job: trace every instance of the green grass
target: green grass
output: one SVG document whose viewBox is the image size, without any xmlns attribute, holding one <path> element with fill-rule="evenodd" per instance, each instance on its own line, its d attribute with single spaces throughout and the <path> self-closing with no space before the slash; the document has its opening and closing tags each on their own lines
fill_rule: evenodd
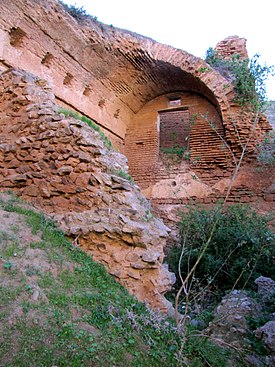
<svg viewBox="0 0 275 367">
<path fill-rule="evenodd" d="M 93 121 L 85 116 L 81 115 L 74 111 L 62 108 L 59 111 L 59 113 L 61 113 L 65 115 L 67 117 L 72 117 L 88 124 L 91 128 L 99 133 L 100 137 L 104 144 L 106 148 L 110 149 L 111 147 L 112 149 L 112 144 L 111 142 L 102 131 L 98 125 Z"/>
<path fill-rule="evenodd" d="M 8 259 L 14 256 L 14 254 L 18 252 L 19 250 L 19 241 L 16 235 L 8 233 L 9 232 L 4 231 L 0 231 L 0 245 L 1 243 L 0 252 L 0 256 L 6 259 Z"/>
<path fill-rule="evenodd" d="M 172 147 L 166 148 L 160 148 L 160 151 L 166 155 L 170 158 L 172 157 L 176 157 L 177 158 L 177 162 L 179 163 L 181 159 L 190 160 L 190 153 L 187 148 L 176 146 Z"/>
<path fill-rule="evenodd" d="M 134 180 L 132 176 L 124 171 L 122 170 L 113 170 L 112 173 L 113 174 L 120 177 L 125 179 L 129 181 L 130 183 L 134 184 Z"/>
<path fill-rule="evenodd" d="M 176 332 L 173 321 L 159 316 L 147 309 L 145 305 L 136 301 L 127 291 L 108 274 L 102 265 L 94 262 L 92 258 L 71 244 L 53 222 L 40 213 L 29 209 L 14 197 L 8 203 L 0 202 L 0 206 L 11 212 L 15 212 L 21 215 L 35 233 L 41 234 L 41 241 L 31 243 L 30 248 L 46 252 L 49 263 L 58 270 L 54 274 L 42 269 L 38 272 L 19 274 L 21 269 L 17 269 L 17 275 L 13 278 L 7 277 L 6 287 L 1 283 L 0 290 L 1 303 L 0 310 L 0 319 L 5 321 L 16 308 L 21 307 L 22 313 L 13 323 L 3 329 L 0 322 L 0 365 L 7 367 L 28 367 L 32 365 L 38 367 L 56 366 L 131 367 L 167 367 L 186 366 L 183 362 L 177 362 L 182 343 L 182 336 Z M 192 366 L 205 366 L 208 359 L 212 366 L 220 367 L 226 365 L 221 362 L 223 354 L 219 352 L 215 362 L 211 343 L 205 342 L 211 353 L 206 348 L 204 354 L 196 339 L 190 338 L 183 352 L 184 358 L 188 358 Z M 39 286 L 41 297 L 35 303 L 32 299 L 35 290 L 34 281 Z M 1 273 L 8 276 L 8 269 Z M 191 361 L 196 357 L 196 365 Z"/>
</svg>

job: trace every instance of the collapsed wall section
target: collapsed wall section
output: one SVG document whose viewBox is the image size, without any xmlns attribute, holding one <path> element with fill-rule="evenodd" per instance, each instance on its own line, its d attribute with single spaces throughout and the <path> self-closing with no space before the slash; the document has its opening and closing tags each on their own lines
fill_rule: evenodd
<svg viewBox="0 0 275 367">
<path fill-rule="evenodd" d="M 148 38 L 101 24 L 92 19 L 79 23 L 63 10 L 62 5 L 55 0 L 26 1 L 20 0 L 13 2 L 3 0 L 0 5 L 0 36 L 1 40 L 0 61 L 4 69 L 10 66 L 21 68 L 49 81 L 59 102 L 82 113 L 95 120 L 104 130 L 119 150 L 123 151 L 126 130 L 131 128 L 136 115 L 144 105 L 158 96 L 175 91 L 186 91 L 199 94 L 209 100 L 221 113 L 221 117 L 226 124 L 229 97 L 232 90 L 231 86 L 225 90 L 224 86 L 227 82 L 202 60 L 191 55 L 184 51 L 174 49 L 168 46 L 159 44 Z"/>
<path fill-rule="evenodd" d="M 152 308 L 167 312 L 171 309 L 171 305 L 163 295 L 170 289 L 174 277 L 163 264 L 164 255 L 163 250 L 169 230 L 161 221 L 151 216 L 149 204 L 141 194 L 139 188 L 121 176 L 127 173 L 126 159 L 122 154 L 106 148 L 100 138 L 99 133 L 90 128 L 87 124 L 75 119 L 67 119 L 59 113 L 53 94 L 46 81 L 23 71 L 10 69 L 0 75 L 0 186 L 2 190 L 12 190 L 30 203 L 52 215 L 69 236 L 97 261 L 102 262 L 113 275 L 132 293 L 141 301 L 147 302 Z"/>
</svg>

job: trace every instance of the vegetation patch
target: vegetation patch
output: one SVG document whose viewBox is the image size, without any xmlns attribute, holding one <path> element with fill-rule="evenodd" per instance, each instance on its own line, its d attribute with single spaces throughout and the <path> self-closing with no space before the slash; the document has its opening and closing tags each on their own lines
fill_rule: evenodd
<svg viewBox="0 0 275 367">
<path fill-rule="evenodd" d="M 74 18 L 79 22 L 82 22 L 88 19 L 93 19 L 91 20 L 97 21 L 97 17 L 93 16 L 92 16 L 86 12 L 86 10 L 82 7 L 84 6 L 78 7 L 75 5 L 69 5 L 60 0 L 59 1 L 67 12 Z"/>
<path fill-rule="evenodd" d="M 214 68 L 218 70 L 221 74 L 233 83 L 236 95 L 235 100 L 240 106 L 253 111 L 263 110 L 266 103 L 266 95 L 265 82 L 270 75 L 274 75 L 274 67 L 265 65 L 263 67 L 259 62 L 259 54 L 254 55 L 251 59 L 241 59 L 239 54 L 232 55 L 232 59 L 223 59 L 213 48 L 209 48 L 206 52 L 205 61 Z"/>
<path fill-rule="evenodd" d="M 204 353 L 196 337 L 190 337 L 187 345 L 183 337 L 176 329 L 173 321 L 148 309 L 145 305 L 138 302 L 106 272 L 105 268 L 72 244 L 56 226 L 54 222 L 39 212 L 32 209 L 16 197 L 0 194 L 0 207 L 12 220 L 14 215 L 22 219 L 17 228 L 19 234 L 28 227 L 33 237 L 29 242 L 23 241 L 20 254 L 12 257 L 13 269 L 3 266 L 12 253 L 1 252 L 0 273 L 1 280 L 0 293 L 1 300 L 0 313 L 0 364 L 6 367 L 53 366 L 133 367 L 186 366 L 203 366 L 210 365 L 218 367 L 226 365 L 226 358 L 221 350 L 206 339 Z M 3 234 L 0 244 L 0 249 L 4 246 L 6 251 L 12 243 L 12 238 Z M 221 351 L 217 355 L 216 361 L 212 360 L 217 348 Z M 31 262 L 32 270 L 27 265 Z"/>
<path fill-rule="evenodd" d="M 126 172 L 122 170 L 113 170 L 111 173 L 115 175 L 125 179 L 129 181 L 129 182 L 133 184 L 135 183 L 133 177 L 129 174 Z"/>
<path fill-rule="evenodd" d="M 203 301 L 211 303 L 213 297 L 218 297 L 231 290 L 240 288 L 253 289 L 255 279 L 260 275 L 275 278 L 275 268 L 272 255 L 275 251 L 274 240 L 274 235 L 268 226 L 271 216 L 264 216 L 259 214 L 249 206 L 237 204 L 228 207 L 222 210 L 219 205 L 209 210 L 198 207 L 191 207 L 187 213 L 183 213 L 180 230 L 181 242 L 171 250 L 168 259 L 171 269 L 178 277 L 177 289 L 181 286 L 180 275 L 184 279 L 194 264 L 200 252 L 209 238 L 214 224 L 217 220 L 217 225 L 209 245 L 202 259 L 198 265 L 193 279 L 189 281 L 190 293 L 190 298 L 194 297 L 198 300 L 200 296 L 203 306 Z"/>
<path fill-rule="evenodd" d="M 264 140 L 259 144 L 258 143 L 257 150 L 258 151 L 257 158 L 258 162 L 266 166 L 273 166 L 275 163 L 275 134 L 274 130 L 273 130 L 265 136 Z"/>
<path fill-rule="evenodd" d="M 174 147 L 164 148 L 160 148 L 160 151 L 164 153 L 165 154 L 177 155 L 180 158 L 182 158 L 184 154 L 187 150 L 187 149 L 182 147 L 176 146 Z"/>
<path fill-rule="evenodd" d="M 59 113 L 61 113 L 65 115 L 67 117 L 72 117 L 88 124 L 91 128 L 99 133 L 100 137 L 104 144 L 106 148 L 110 149 L 112 148 L 112 144 L 111 142 L 102 131 L 98 125 L 92 120 L 88 118 L 85 116 L 81 115 L 74 111 L 62 108 L 59 111 Z"/>
</svg>

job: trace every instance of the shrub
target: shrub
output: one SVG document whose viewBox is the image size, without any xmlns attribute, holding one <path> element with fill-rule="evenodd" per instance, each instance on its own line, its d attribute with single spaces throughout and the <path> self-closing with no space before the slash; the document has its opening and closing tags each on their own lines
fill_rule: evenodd
<svg viewBox="0 0 275 367">
<path fill-rule="evenodd" d="M 239 105 L 255 111 L 259 110 L 263 110 L 266 99 L 266 95 L 265 82 L 270 75 L 274 75 L 274 67 L 265 65 L 263 67 L 259 62 L 259 54 L 255 54 L 251 59 L 241 59 L 239 54 L 233 55 L 231 60 L 229 59 L 223 59 L 213 48 L 209 48 L 206 52 L 205 61 L 233 83 L 236 95 L 235 100 Z"/>
<path fill-rule="evenodd" d="M 253 209 L 248 206 L 238 204 L 229 207 L 221 211 L 218 206 L 208 210 L 195 207 L 191 208 L 188 213 L 183 214 L 180 228 L 181 244 L 173 248 L 168 256 L 168 262 L 172 270 L 179 278 L 178 269 L 178 264 L 183 241 L 185 240 L 186 247 L 182 261 L 182 277 L 185 278 L 189 270 L 194 264 L 201 250 L 209 237 L 214 221 L 218 218 L 218 224 L 208 248 L 195 273 L 196 280 L 200 286 L 204 286 L 211 285 L 212 289 L 224 291 L 232 288 L 237 283 L 238 288 L 245 286 L 252 289 L 254 280 L 260 275 L 271 277 L 275 277 L 275 268 L 272 253 L 274 254 L 275 247 L 273 242 L 274 236 L 268 226 L 268 217 L 257 214 Z"/>
<path fill-rule="evenodd" d="M 225 64 L 225 59 L 224 61 L 220 55 L 211 47 L 207 49 L 205 56 L 205 61 L 210 65 L 214 67 L 217 67 L 223 65 L 221 64 Z"/>
</svg>

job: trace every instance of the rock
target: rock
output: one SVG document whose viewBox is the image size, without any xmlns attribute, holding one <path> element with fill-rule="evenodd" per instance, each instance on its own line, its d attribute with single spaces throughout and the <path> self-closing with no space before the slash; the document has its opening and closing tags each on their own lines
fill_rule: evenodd
<svg viewBox="0 0 275 367">
<path fill-rule="evenodd" d="M 28 179 L 26 174 L 23 174 L 19 175 L 14 175 L 9 177 L 10 180 L 15 183 L 23 183 L 27 181 L 27 179 Z"/>
<path fill-rule="evenodd" d="M 58 174 L 61 175 L 68 175 L 73 171 L 73 167 L 66 165 L 58 169 Z"/>
<path fill-rule="evenodd" d="M 157 262 L 159 259 L 161 255 L 159 252 L 154 251 L 150 250 L 152 251 L 147 251 L 142 255 L 142 259 L 144 262 L 153 263 Z"/>
<path fill-rule="evenodd" d="M 132 221 L 129 220 L 122 228 L 122 232 L 131 234 L 132 235 L 145 230 L 146 226 L 140 223 Z"/>
<path fill-rule="evenodd" d="M 82 152 L 78 152 L 77 156 L 81 162 L 83 162 L 87 163 L 91 162 L 91 156 L 89 154 Z"/>
<path fill-rule="evenodd" d="M 137 280 L 139 280 L 141 278 L 141 274 L 137 271 L 136 272 L 133 270 L 129 270 L 127 273 L 128 276 Z"/>
<path fill-rule="evenodd" d="M 138 263 L 131 263 L 131 267 L 134 269 L 145 269 L 147 268 L 147 264 L 145 263 L 140 262 Z"/>
<path fill-rule="evenodd" d="M 256 337 L 262 339 L 265 345 L 272 353 L 275 357 L 275 321 L 270 321 L 268 322 L 260 328 L 256 329 L 255 334 Z"/>
<path fill-rule="evenodd" d="M 88 186 L 91 174 L 88 172 L 84 172 L 80 174 L 78 174 L 76 179 L 75 182 L 76 185 L 82 187 L 86 187 Z"/>
<path fill-rule="evenodd" d="M 32 297 L 33 301 L 38 301 L 40 293 L 41 292 L 37 289 L 36 288 L 33 292 Z"/>
<path fill-rule="evenodd" d="M 275 291 L 275 280 L 274 282 L 271 278 L 260 276 L 255 281 L 258 287 L 258 293 L 262 298 L 265 303 Z"/>
<path fill-rule="evenodd" d="M 167 199 L 173 197 L 178 198 L 185 198 L 193 196 L 199 198 L 203 198 L 207 196 L 212 192 L 211 188 L 205 184 L 201 182 L 198 178 L 194 179 L 197 176 L 192 172 L 187 173 L 175 176 L 173 179 L 164 179 L 152 185 L 150 194 L 147 198 L 160 199 Z"/>
<path fill-rule="evenodd" d="M 249 297 L 247 292 L 245 291 L 234 290 L 223 298 L 219 305 L 215 310 L 215 317 L 209 328 L 210 335 L 215 338 L 223 340 L 227 343 L 234 344 L 236 347 L 241 348 L 245 347 L 249 349 L 250 345 L 248 338 L 250 331 L 247 321 L 247 317 L 255 317 L 261 315 L 261 307 L 253 299 Z"/>
<path fill-rule="evenodd" d="M 34 197 L 38 196 L 39 192 L 39 188 L 35 185 L 33 184 L 25 188 L 23 192 L 25 194 L 23 195 L 27 195 L 33 197 Z"/>
</svg>

